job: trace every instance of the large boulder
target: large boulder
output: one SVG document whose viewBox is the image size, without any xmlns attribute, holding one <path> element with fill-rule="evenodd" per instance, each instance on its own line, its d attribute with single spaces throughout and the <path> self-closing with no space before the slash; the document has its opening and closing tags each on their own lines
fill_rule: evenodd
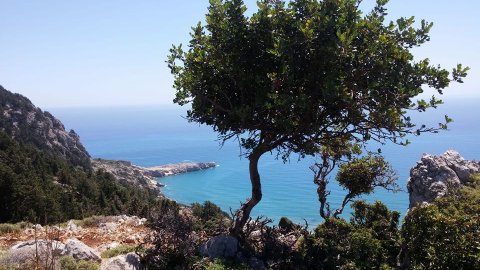
<svg viewBox="0 0 480 270">
<path fill-rule="evenodd" d="M 407 186 L 409 194 L 410 208 L 420 204 L 432 202 L 434 200 L 458 189 L 464 185 L 469 181 L 472 174 L 480 172 L 480 162 L 465 160 L 457 151 L 449 150 L 442 155 L 436 156 L 425 154 L 423 156 L 416 166 L 411 169 Z"/>
<path fill-rule="evenodd" d="M 96 261 L 101 261 L 101 257 L 100 256 L 96 251 L 77 239 L 70 239 L 66 244 L 64 249 L 62 253 L 62 255 L 66 255 L 71 256 L 75 259 L 77 260 Z"/>
<path fill-rule="evenodd" d="M 211 258 L 211 259 L 216 258 L 231 258 L 236 256 L 238 251 L 238 240 L 232 236 L 226 235 L 220 235 L 215 237 L 214 237 L 209 240 L 200 247 L 200 254 L 203 256 Z"/>
<path fill-rule="evenodd" d="M 0 264 L 5 266 L 10 267 L 18 266 L 26 268 L 31 267 L 37 262 L 37 255 L 38 257 L 38 263 L 42 265 L 46 265 L 47 264 L 54 269 L 58 269 L 59 267 L 57 258 L 58 259 L 66 246 L 62 243 L 57 241 L 51 240 L 32 240 L 28 241 L 20 242 L 10 248 L 5 256 L 0 263 Z"/>
<path fill-rule="evenodd" d="M 100 270 L 136 270 L 143 269 L 141 265 L 139 256 L 134 253 L 127 253 L 129 254 L 120 255 L 109 259 L 103 262 L 100 267 Z"/>
</svg>

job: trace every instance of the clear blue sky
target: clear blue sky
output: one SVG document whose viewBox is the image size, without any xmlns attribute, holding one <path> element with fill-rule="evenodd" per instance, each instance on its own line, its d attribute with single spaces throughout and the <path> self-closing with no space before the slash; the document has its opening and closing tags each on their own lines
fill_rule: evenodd
<svg viewBox="0 0 480 270">
<path fill-rule="evenodd" d="M 164 62 L 171 44 L 188 43 L 190 27 L 203 20 L 208 4 L 208 0 L 142 1 L 110 0 L 106 1 L 90 0 L 76 1 L 54 0 L 0 0 L 1 21 L 0 36 L 0 84 L 10 90 L 26 95 L 37 105 L 45 108 L 62 107 L 107 106 L 171 104 L 173 99 L 172 78 Z M 417 57 L 428 56 L 432 61 L 446 67 L 453 67 L 459 62 L 472 67 L 464 85 L 454 85 L 447 93 L 446 99 L 480 99 L 480 15 L 480 0 L 391 0 L 388 6 L 391 18 L 414 15 L 434 22 L 431 42 L 422 48 L 414 50 Z M 251 14 L 256 7 L 255 0 L 245 0 Z M 364 8 L 372 5 L 373 0 L 364 0 Z"/>
</svg>

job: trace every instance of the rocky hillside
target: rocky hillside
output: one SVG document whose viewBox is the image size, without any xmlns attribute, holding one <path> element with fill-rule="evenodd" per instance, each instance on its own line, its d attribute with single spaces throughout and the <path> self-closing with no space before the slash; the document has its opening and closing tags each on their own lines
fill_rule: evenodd
<svg viewBox="0 0 480 270">
<path fill-rule="evenodd" d="M 48 150 L 63 157 L 76 166 L 81 166 L 85 168 L 90 168 L 90 156 L 81 143 L 78 135 L 73 130 L 67 131 L 62 123 L 48 112 L 44 111 L 32 104 L 30 100 L 22 95 L 13 93 L 0 86 L 0 130 L 19 143 L 27 144 L 31 144 L 40 149 L 44 150 Z"/>
<path fill-rule="evenodd" d="M 62 269 L 67 265 L 66 257 L 72 257 L 76 261 L 90 262 L 90 264 L 105 270 L 120 269 L 138 269 L 140 263 L 139 258 L 134 252 L 138 245 L 147 242 L 152 230 L 145 225 L 146 219 L 133 216 L 120 215 L 122 216 L 103 216 L 93 217 L 82 220 L 71 220 L 66 223 L 54 226 L 46 226 L 26 224 L 25 228 L 15 228 L 12 232 L 0 235 L 0 270 L 3 266 L 9 269 L 16 269 L 20 265 L 29 269 L 34 269 L 35 256 L 38 252 L 41 265 L 48 264 L 51 260 L 51 269 Z"/>
</svg>

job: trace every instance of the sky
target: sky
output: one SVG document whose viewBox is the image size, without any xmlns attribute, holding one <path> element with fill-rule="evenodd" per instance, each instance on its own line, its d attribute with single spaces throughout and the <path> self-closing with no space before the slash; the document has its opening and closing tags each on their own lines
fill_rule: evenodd
<svg viewBox="0 0 480 270">
<path fill-rule="evenodd" d="M 116 0 L 85 0 L 81 1 L 47 0 L 0 0 L 0 9 L 2 16 L 0 30 L 0 84 L 7 89 L 27 96 L 38 106 L 45 108 L 108 106 L 138 106 L 171 104 L 174 96 L 173 79 L 165 63 L 168 51 L 172 44 L 188 43 L 191 27 L 204 19 L 208 4 L 207 0 L 144 1 Z M 459 63 L 469 66 L 471 70 L 464 84 L 455 84 L 446 92 L 444 100 L 480 100 L 480 15 L 480 0 L 391 0 L 388 6 L 390 20 L 403 16 L 412 16 L 434 22 L 434 26 L 431 32 L 431 41 L 424 46 L 413 51 L 417 59 L 428 57 L 434 63 L 449 69 Z M 255 11 L 256 5 L 254 0 L 245 0 L 249 15 Z M 361 7 L 366 10 L 373 5 L 374 0 L 365 0 Z"/>
</svg>

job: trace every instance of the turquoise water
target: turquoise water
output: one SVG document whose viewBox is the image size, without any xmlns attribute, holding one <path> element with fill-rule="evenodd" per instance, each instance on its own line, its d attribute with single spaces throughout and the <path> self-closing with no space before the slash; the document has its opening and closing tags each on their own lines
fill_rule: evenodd
<svg viewBox="0 0 480 270">
<path fill-rule="evenodd" d="M 160 107 L 60 109 L 49 110 L 55 115 L 69 128 L 73 128 L 81 137 L 82 141 L 92 156 L 110 159 L 129 160 L 141 166 L 149 166 L 186 161 L 215 161 L 219 166 L 213 169 L 160 179 L 166 186 L 162 191 L 169 197 L 183 203 L 201 202 L 209 200 L 219 205 L 226 211 L 237 208 L 249 196 L 250 186 L 248 175 L 248 164 L 246 158 L 242 158 L 238 144 L 231 142 L 220 147 L 215 135 L 210 128 L 188 122 L 180 116 L 185 114 L 184 109 L 171 106 Z M 414 166 L 423 153 L 440 154 L 449 149 L 457 149 L 465 158 L 474 159 L 480 157 L 480 142 L 478 138 L 480 131 L 475 119 L 480 115 L 476 102 L 472 102 L 458 106 L 454 104 L 444 110 L 432 112 L 427 119 L 420 115 L 423 122 L 432 122 L 428 119 L 440 119 L 446 113 L 454 117 L 456 122 L 450 126 L 451 131 L 434 134 L 429 134 L 414 138 L 412 144 L 407 147 L 392 145 L 382 146 L 383 152 L 399 175 L 399 184 L 405 191 L 394 193 L 379 190 L 365 199 L 370 201 L 381 200 L 394 210 L 405 213 L 408 206 L 408 195 L 405 190 L 410 168 Z M 305 220 L 312 225 L 321 222 L 318 212 L 319 205 L 316 194 L 316 186 L 312 183 L 313 175 L 309 168 L 313 161 L 310 157 L 299 162 L 294 155 L 289 163 L 284 163 L 273 156 L 263 156 L 259 168 L 262 179 L 264 198 L 254 211 L 253 215 L 264 215 L 277 220 L 282 216 L 287 216 L 298 222 Z M 340 204 L 344 191 L 332 182 L 330 199 L 333 206 Z M 379 145 L 371 145 L 372 149 L 377 149 Z"/>
</svg>

